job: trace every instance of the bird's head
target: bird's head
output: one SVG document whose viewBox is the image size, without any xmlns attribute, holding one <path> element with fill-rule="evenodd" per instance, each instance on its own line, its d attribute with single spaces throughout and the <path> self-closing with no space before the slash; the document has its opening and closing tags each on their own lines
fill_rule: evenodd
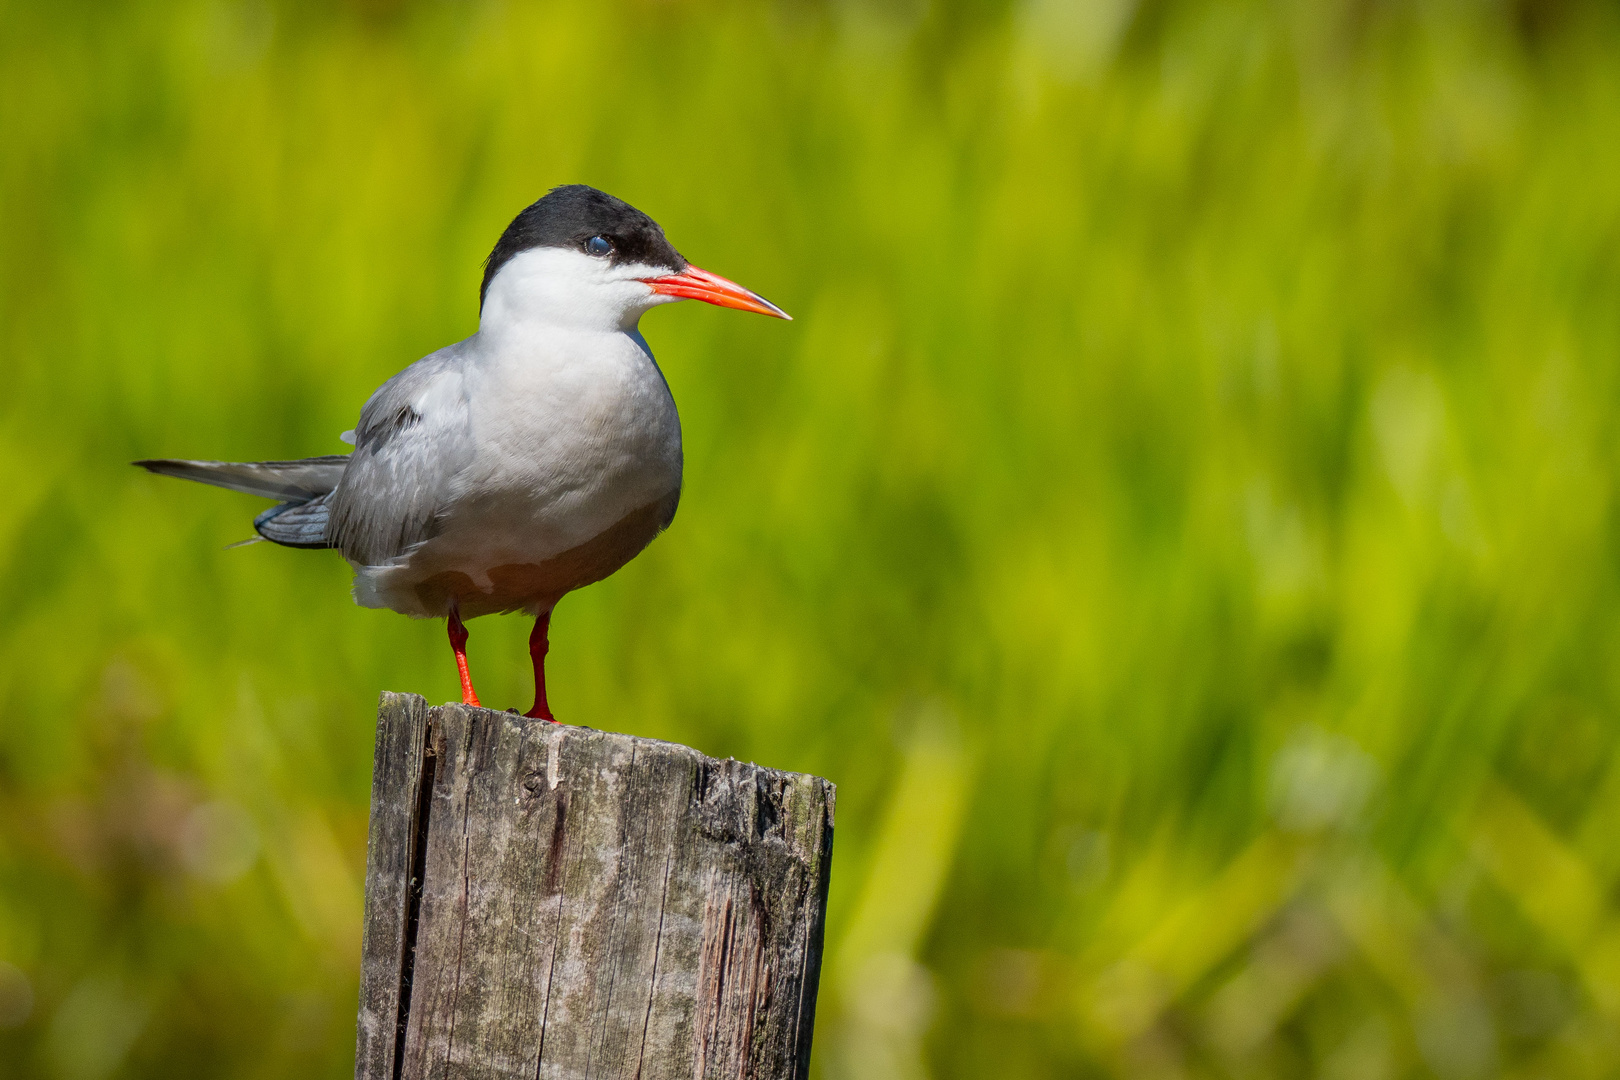
<svg viewBox="0 0 1620 1080">
<path fill-rule="evenodd" d="M 557 187 L 521 212 L 505 230 L 487 260 L 481 290 L 481 324 L 485 329 L 533 321 L 584 328 L 629 329 L 652 306 L 682 299 L 698 299 L 713 304 L 788 319 L 786 312 L 741 286 L 690 264 L 670 245 L 656 221 L 621 200 L 583 184 Z"/>
</svg>

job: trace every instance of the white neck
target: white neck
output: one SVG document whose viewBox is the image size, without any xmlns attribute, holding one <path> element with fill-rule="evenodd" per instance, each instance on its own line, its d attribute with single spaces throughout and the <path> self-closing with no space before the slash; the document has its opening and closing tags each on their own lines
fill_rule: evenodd
<svg viewBox="0 0 1620 1080">
<path fill-rule="evenodd" d="M 632 332 L 644 311 L 677 298 L 654 293 L 642 279 L 670 273 L 668 269 L 639 265 L 611 265 L 609 261 L 569 249 L 544 247 L 523 251 L 506 262 L 491 281 L 485 295 L 480 318 L 480 334 L 499 339 L 515 332 L 530 333 L 546 327 L 589 331 Z"/>
</svg>

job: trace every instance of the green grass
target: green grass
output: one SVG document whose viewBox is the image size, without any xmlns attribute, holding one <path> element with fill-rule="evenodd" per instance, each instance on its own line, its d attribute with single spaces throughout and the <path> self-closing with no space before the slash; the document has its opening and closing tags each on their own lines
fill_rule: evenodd
<svg viewBox="0 0 1620 1080">
<path fill-rule="evenodd" d="M 260 501 L 137 473 L 134 457 L 274 458 L 334 452 L 369 390 L 402 365 L 475 329 L 479 262 L 511 215 L 554 183 L 592 182 L 652 213 L 685 255 L 782 303 L 792 325 L 685 304 L 644 321 L 685 419 L 688 485 L 675 527 L 621 574 L 563 602 L 553 627 L 553 703 L 562 717 L 827 776 L 839 784 L 839 835 L 815 1062 L 818 1077 L 1603 1077 L 1620 1070 L 1620 517 L 1620 25 L 1605 5 L 1170 0 L 950 4 L 440 3 L 82 5 L 0 2 L 0 892 L 0 1073 L 54 1078 L 343 1076 L 351 1069 L 372 709 L 380 689 L 457 694 L 441 626 L 354 608 L 336 555 L 223 545 L 245 537 Z M 474 622 L 473 667 L 487 703 L 528 706 L 522 620 Z"/>
</svg>

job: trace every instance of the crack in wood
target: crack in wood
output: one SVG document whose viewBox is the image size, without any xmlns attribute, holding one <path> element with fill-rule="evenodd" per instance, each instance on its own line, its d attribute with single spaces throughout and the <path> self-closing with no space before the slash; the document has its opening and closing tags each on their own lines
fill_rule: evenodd
<svg viewBox="0 0 1620 1080">
<path fill-rule="evenodd" d="M 433 791 L 437 775 L 437 757 L 434 744 L 435 729 L 431 718 L 425 726 L 417 782 L 417 799 L 410 827 L 411 855 L 407 865 L 407 911 L 399 967 L 396 1026 L 392 1070 L 393 1080 L 400 1080 L 409 1019 L 415 960 L 415 948 L 419 929 Z"/>
<path fill-rule="evenodd" d="M 648 996 L 640 1045 L 638 1050 L 637 1065 L 633 1080 L 642 1080 L 642 1070 L 645 1059 L 647 1036 L 653 1013 L 653 1006 L 657 988 L 657 981 L 663 941 L 664 928 L 668 902 L 668 889 L 670 869 L 673 864 L 673 850 L 666 862 L 659 911 L 659 923 L 655 938 L 655 945 L 651 976 L 648 985 Z"/>
<path fill-rule="evenodd" d="M 560 935 L 563 918 L 564 896 L 559 892 L 557 896 L 557 914 L 550 956 L 548 963 L 546 995 L 542 1009 L 539 1039 L 536 1055 L 535 1080 L 539 1080 L 544 1059 L 544 1048 L 551 997 L 555 976 L 556 957 L 559 951 L 556 942 Z"/>
<path fill-rule="evenodd" d="M 445 1046 L 446 1061 L 454 1061 L 453 1051 L 458 1002 L 460 995 L 466 931 L 469 914 L 471 877 L 469 868 L 470 850 L 469 824 L 472 800 L 470 792 L 463 805 L 462 842 L 462 875 L 456 965 L 450 1005 L 451 1020 Z M 473 751 L 474 729 L 469 724 L 463 756 L 469 769 L 477 769 L 477 759 Z"/>
<path fill-rule="evenodd" d="M 623 925 L 622 909 L 627 889 L 633 885 L 633 876 L 620 873 L 615 875 L 617 888 L 614 893 L 613 912 L 608 924 L 608 947 L 604 958 L 608 973 L 606 991 L 602 998 L 602 1024 L 598 1026 L 594 1014 L 584 1074 L 589 1077 L 598 1046 L 596 1035 L 599 1029 L 603 1046 L 611 1034 L 608 1021 L 612 1006 L 613 988 L 621 967 L 619 951 L 613 946 Z M 618 842 L 615 860 L 622 872 L 622 864 L 630 847 L 627 832 L 628 820 L 622 814 L 618 819 Z M 637 747 L 631 746 L 630 771 L 634 772 Z M 641 823 L 645 834 L 645 820 Z"/>
<path fill-rule="evenodd" d="M 712 899 L 705 913 L 704 949 L 699 978 L 699 1033 L 694 1076 L 708 1076 L 710 1064 L 733 1065 L 737 1077 L 753 1076 L 755 1022 L 762 992 L 769 997 L 769 977 L 764 952 L 768 938 L 766 918 L 760 895 L 750 882 L 750 894 L 745 913 L 738 911 L 729 893 L 716 905 Z"/>
</svg>

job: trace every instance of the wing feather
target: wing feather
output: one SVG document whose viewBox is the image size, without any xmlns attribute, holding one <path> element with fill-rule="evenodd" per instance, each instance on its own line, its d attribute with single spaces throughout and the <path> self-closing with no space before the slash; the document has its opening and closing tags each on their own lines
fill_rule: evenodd
<svg viewBox="0 0 1620 1080">
<path fill-rule="evenodd" d="M 389 380 L 367 401 L 355 432 L 356 447 L 341 481 L 328 499 L 327 537 L 351 562 L 380 566 L 436 534 L 437 520 L 451 494 L 454 477 L 472 459 L 467 384 L 467 341 L 433 353 Z"/>
<path fill-rule="evenodd" d="M 254 521 L 255 530 L 264 538 L 284 546 L 300 548 L 327 548 L 333 546 L 327 538 L 328 518 L 327 496 L 323 495 L 307 502 L 289 502 L 271 508 L 258 515 Z"/>
</svg>

